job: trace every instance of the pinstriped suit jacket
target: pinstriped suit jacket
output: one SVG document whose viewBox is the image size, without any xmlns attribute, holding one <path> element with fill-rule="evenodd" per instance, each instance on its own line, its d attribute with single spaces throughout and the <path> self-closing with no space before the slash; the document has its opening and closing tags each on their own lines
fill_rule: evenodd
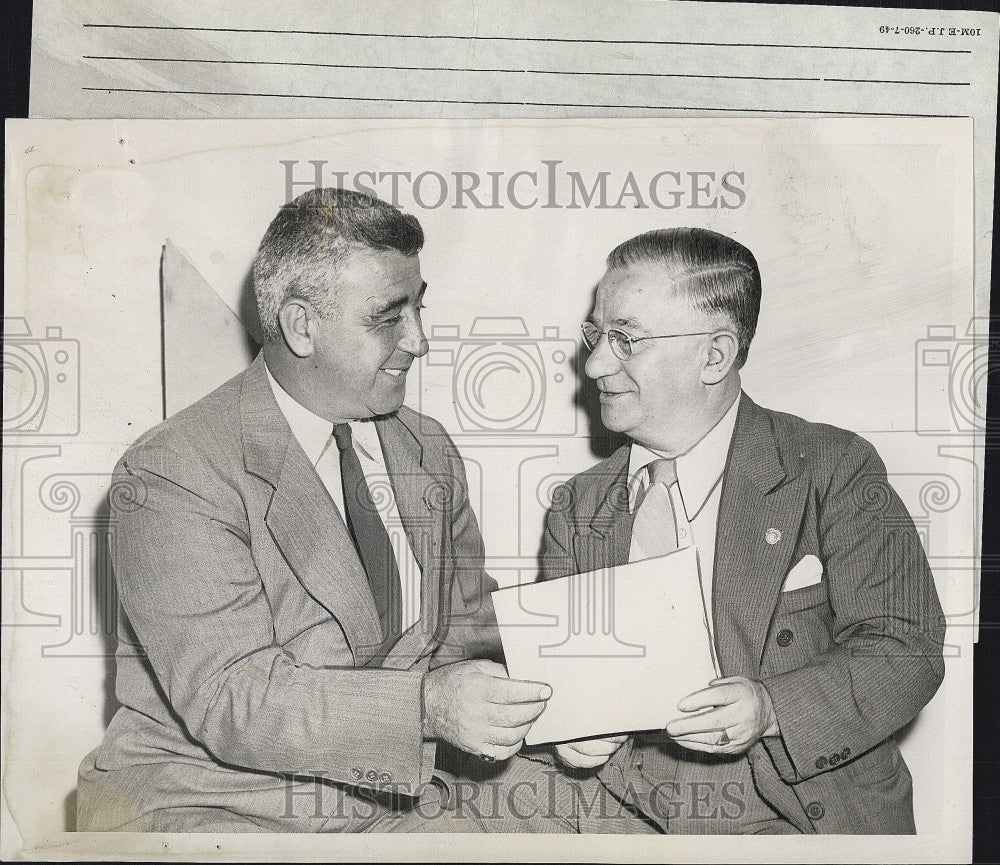
<svg viewBox="0 0 1000 865">
<path fill-rule="evenodd" d="M 739 675 L 764 682 L 772 698 L 782 735 L 758 742 L 748 753 L 757 790 L 780 814 L 804 832 L 891 833 L 914 832 L 910 776 L 892 735 L 915 717 L 936 691 L 943 677 L 943 616 L 931 574 L 911 517 L 887 481 L 885 467 L 871 444 L 853 433 L 762 408 L 742 394 L 723 483 L 717 531 L 712 610 L 717 651 L 723 676 Z M 571 480 L 548 516 L 542 551 L 543 579 L 628 562 L 632 519 L 628 511 L 627 474 L 629 447 L 624 446 L 603 462 Z M 820 583 L 784 593 L 780 590 L 789 569 L 810 553 L 821 560 L 825 575 Z M 644 754 L 643 771 L 654 781 L 674 778 L 675 756 L 651 745 Z M 770 528 L 781 532 L 777 544 L 764 540 Z"/>
<path fill-rule="evenodd" d="M 421 677 L 428 668 L 464 657 L 495 656 L 501 651 L 488 592 L 497 586 L 482 570 L 483 550 L 478 526 L 469 505 L 463 463 L 441 425 L 406 408 L 376 422 L 402 523 L 422 572 L 421 621 L 401 636 L 380 668 L 364 668 L 382 640 L 377 611 L 362 567 L 341 517 L 280 412 L 260 355 L 246 372 L 139 438 L 118 463 L 112 488 L 112 558 L 125 620 L 118 651 L 117 696 L 121 706 L 102 743 L 82 764 L 78 797 L 79 829 L 179 831 L 261 829 L 272 831 L 349 828 L 377 807 L 369 796 L 363 808 L 342 807 L 365 790 L 414 789 L 431 778 L 436 748 L 422 739 Z M 292 800 L 286 775 L 298 775 Z M 323 779 L 323 790 L 309 798 L 317 778 Z"/>
</svg>

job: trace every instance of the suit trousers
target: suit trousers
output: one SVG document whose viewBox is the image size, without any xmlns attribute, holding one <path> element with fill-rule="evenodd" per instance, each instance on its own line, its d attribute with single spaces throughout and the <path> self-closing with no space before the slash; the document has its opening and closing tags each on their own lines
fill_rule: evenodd
<svg viewBox="0 0 1000 865">
<path fill-rule="evenodd" d="M 757 792 L 747 755 L 715 755 L 688 749 L 663 737 L 638 735 L 630 738 L 599 771 L 599 778 L 614 796 L 628 803 L 639 813 L 669 834 L 798 834 L 798 830 L 775 811 Z"/>
<path fill-rule="evenodd" d="M 488 764 L 468 755 L 452 754 L 452 759 L 443 761 L 452 770 L 436 769 L 435 792 L 429 792 L 415 808 L 397 811 L 374 824 L 367 831 L 386 832 L 613 834 L 659 834 L 660 829 L 610 793 L 592 771 L 577 771 L 558 765 L 550 752 L 537 750 L 522 753 L 503 763 Z"/>
</svg>

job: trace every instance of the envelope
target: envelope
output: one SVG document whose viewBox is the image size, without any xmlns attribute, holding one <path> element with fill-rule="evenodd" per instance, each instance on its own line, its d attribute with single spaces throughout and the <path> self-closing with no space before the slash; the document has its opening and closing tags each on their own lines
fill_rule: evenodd
<svg viewBox="0 0 1000 865">
<path fill-rule="evenodd" d="M 782 592 L 789 592 L 816 584 L 820 582 L 824 572 L 822 562 L 814 555 L 809 554 L 803 557 L 789 572 L 782 587 Z"/>
</svg>

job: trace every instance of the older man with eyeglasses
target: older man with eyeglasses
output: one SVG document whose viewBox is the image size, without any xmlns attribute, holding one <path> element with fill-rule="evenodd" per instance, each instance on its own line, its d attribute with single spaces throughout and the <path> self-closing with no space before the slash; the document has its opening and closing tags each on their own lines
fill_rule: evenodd
<svg viewBox="0 0 1000 865">
<path fill-rule="evenodd" d="M 606 568 L 695 545 L 720 676 L 684 699 L 659 731 L 610 731 L 606 737 L 555 745 L 556 761 L 544 750 L 521 752 L 506 772 L 518 813 L 485 823 L 493 831 L 517 831 L 517 814 L 529 813 L 526 790 L 536 791 L 535 806 L 560 816 L 563 831 L 703 833 L 914 833 L 911 779 L 893 736 L 931 699 L 943 678 L 941 605 L 915 528 L 872 445 L 856 434 L 760 407 L 742 392 L 740 375 L 756 329 L 762 288 L 758 266 L 751 251 L 727 236 L 694 227 L 649 232 L 627 241 L 612 251 L 582 335 L 591 350 L 585 374 L 597 384 L 603 424 L 631 439 L 606 460 L 572 479 L 548 515 L 541 553 L 543 579 Z"/>
<path fill-rule="evenodd" d="M 910 777 L 892 735 L 914 717 L 935 692 L 943 676 L 941 612 L 934 583 L 910 517 L 887 481 L 884 466 L 872 446 L 855 434 L 762 408 L 741 391 L 741 375 L 756 328 L 761 296 L 760 274 L 752 252 L 730 238 L 704 229 L 658 230 L 633 238 L 612 251 L 583 335 L 591 351 L 585 374 L 597 383 L 604 426 L 632 439 L 603 464 L 571 481 L 573 512 L 554 511 L 549 516 L 543 550 L 546 578 L 613 564 L 692 544 L 697 547 L 721 677 L 683 700 L 662 733 L 556 745 L 559 760 L 574 768 L 596 770 L 606 785 L 670 832 L 823 832 L 884 833 L 914 831 Z M 628 505 L 610 517 L 622 543 L 605 545 L 606 562 L 577 561 L 575 536 L 610 502 Z M 884 495 L 876 512 L 863 494 L 874 483 Z M 619 486 L 627 495 L 608 495 Z"/>
</svg>

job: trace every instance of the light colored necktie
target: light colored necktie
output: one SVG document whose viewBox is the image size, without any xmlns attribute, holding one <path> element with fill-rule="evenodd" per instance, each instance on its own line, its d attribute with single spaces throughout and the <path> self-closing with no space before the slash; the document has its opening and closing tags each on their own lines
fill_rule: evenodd
<svg viewBox="0 0 1000 865">
<path fill-rule="evenodd" d="M 630 560 L 635 561 L 667 554 L 679 549 L 677 522 L 669 491 L 670 487 L 677 482 L 676 464 L 674 459 L 658 459 L 649 464 L 649 484 L 638 506 L 633 524 L 630 552 Z"/>
</svg>

